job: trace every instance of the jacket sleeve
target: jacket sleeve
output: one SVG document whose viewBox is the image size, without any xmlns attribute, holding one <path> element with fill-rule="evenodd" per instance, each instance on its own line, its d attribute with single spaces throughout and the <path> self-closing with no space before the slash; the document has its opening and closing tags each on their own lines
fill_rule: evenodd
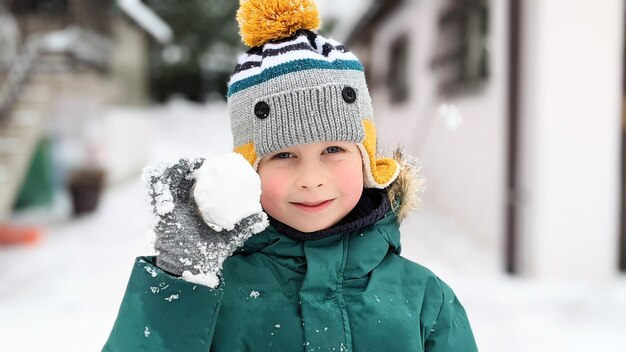
<svg viewBox="0 0 626 352">
<path fill-rule="evenodd" d="M 442 281 L 438 280 L 442 290 L 442 296 L 443 300 L 437 317 L 428 337 L 425 342 L 425 352 L 476 352 L 478 351 L 469 321 L 466 314 L 465 310 L 450 287 Z"/>
<path fill-rule="evenodd" d="M 127 288 L 111 333 L 103 349 L 107 352 L 134 351 L 174 351 L 205 352 L 209 350 L 223 294 L 222 289 L 212 289 L 208 287 L 191 283 L 167 273 L 156 266 L 154 257 L 138 257 L 135 262 Z"/>
</svg>

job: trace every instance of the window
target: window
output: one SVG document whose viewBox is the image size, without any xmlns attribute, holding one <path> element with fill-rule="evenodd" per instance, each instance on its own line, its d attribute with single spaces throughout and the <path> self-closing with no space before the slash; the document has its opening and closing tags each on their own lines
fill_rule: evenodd
<svg viewBox="0 0 626 352">
<path fill-rule="evenodd" d="M 394 103 L 401 103 L 405 101 L 409 98 L 409 56 L 409 43 L 408 36 L 405 34 L 395 40 L 390 47 L 390 57 L 387 80 L 387 87 L 389 90 L 391 101 Z"/>
<path fill-rule="evenodd" d="M 438 30 L 437 51 L 431 65 L 437 74 L 439 82 L 439 93 L 443 95 L 454 95 L 476 89 L 486 81 L 489 75 L 488 50 L 487 46 L 489 14 L 488 0 L 452 0 L 448 6 L 442 11 L 438 20 Z"/>
<path fill-rule="evenodd" d="M 9 7 L 13 13 L 20 15 L 23 14 L 35 13 L 50 14 L 54 15 L 63 14 L 67 11 L 68 4 L 68 0 L 9 0 Z"/>
</svg>

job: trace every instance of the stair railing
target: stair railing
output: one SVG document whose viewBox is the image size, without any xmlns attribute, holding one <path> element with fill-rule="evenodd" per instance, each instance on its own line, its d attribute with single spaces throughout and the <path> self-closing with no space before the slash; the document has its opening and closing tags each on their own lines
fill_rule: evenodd
<svg viewBox="0 0 626 352">
<path fill-rule="evenodd" d="M 20 53 L 13 61 L 9 68 L 5 81 L 0 83 L 0 127 L 6 122 L 30 74 L 41 56 L 46 53 L 63 53 L 71 55 L 79 61 L 92 65 L 104 70 L 108 68 L 113 45 L 111 40 L 92 31 L 75 26 L 71 26 L 66 29 L 45 34 L 34 34 L 30 36 Z"/>
</svg>

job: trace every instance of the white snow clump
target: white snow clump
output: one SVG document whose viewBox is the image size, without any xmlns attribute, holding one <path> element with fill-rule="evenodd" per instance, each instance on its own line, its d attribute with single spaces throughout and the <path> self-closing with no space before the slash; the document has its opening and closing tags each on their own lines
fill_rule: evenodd
<svg viewBox="0 0 626 352">
<path fill-rule="evenodd" d="M 229 153 L 222 155 L 208 158 L 199 169 L 194 172 L 196 182 L 193 196 L 205 222 L 216 231 L 227 230 L 232 230 L 239 221 L 248 216 L 262 211 L 260 202 L 261 188 L 260 178 L 248 162 L 239 153 Z"/>
<path fill-rule="evenodd" d="M 217 288 L 220 282 L 220 281 L 217 275 L 213 273 L 206 273 L 192 274 L 190 271 L 186 270 L 182 274 L 182 276 L 185 281 L 206 286 L 212 288 Z"/>
<path fill-rule="evenodd" d="M 151 186 L 150 194 L 154 195 L 154 204 L 156 215 L 163 216 L 169 214 L 174 208 L 173 196 L 172 195 L 168 185 L 159 180 Z M 167 166 L 166 164 L 162 164 L 156 167 L 148 166 L 143 169 L 142 179 L 146 184 L 150 184 L 152 178 L 159 178 L 163 173 Z M 155 218 L 155 223 L 159 219 Z"/>
</svg>

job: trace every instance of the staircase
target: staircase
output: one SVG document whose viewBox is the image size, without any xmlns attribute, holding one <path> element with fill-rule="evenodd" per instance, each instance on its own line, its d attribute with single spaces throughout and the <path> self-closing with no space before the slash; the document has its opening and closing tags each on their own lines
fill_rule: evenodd
<svg viewBox="0 0 626 352">
<path fill-rule="evenodd" d="M 54 100 L 55 88 L 53 84 L 55 80 L 54 66 L 59 54 L 70 56 L 74 59 L 102 70 L 106 69 L 112 46 L 108 40 L 88 31 L 75 27 L 71 27 L 65 30 L 48 34 L 44 36 L 34 36 L 28 40 L 23 50 L 7 73 L 0 77 L 0 223 L 6 221 L 10 215 L 16 198 L 29 166 L 36 147 L 43 133 L 47 118 Z M 48 60 L 45 56 L 49 54 L 53 54 Z M 43 65 L 46 70 L 37 70 Z"/>
</svg>

